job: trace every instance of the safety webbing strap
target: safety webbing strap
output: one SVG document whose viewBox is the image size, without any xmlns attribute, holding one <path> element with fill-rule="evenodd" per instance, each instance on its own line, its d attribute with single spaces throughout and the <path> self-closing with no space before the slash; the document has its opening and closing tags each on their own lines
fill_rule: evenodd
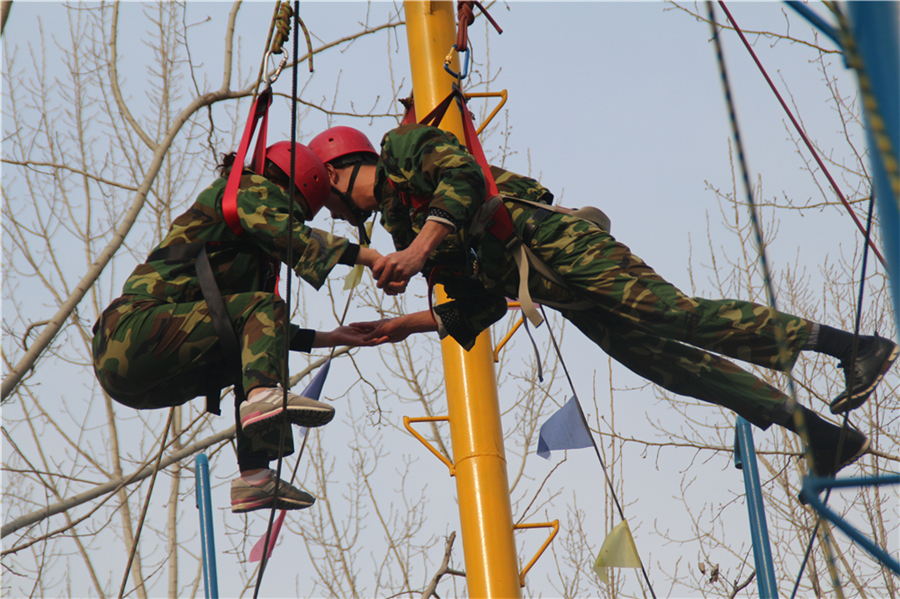
<svg viewBox="0 0 900 599">
<path fill-rule="evenodd" d="M 512 254 L 518 267 L 519 279 L 518 299 L 523 313 L 535 327 L 539 326 L 544 320 L 535 307 L 530 295 L 528 282 L 529 278 L 529 258 L 526 252 L 526 248 L 516 234 L 509 212 L 502 200 L 496 203 L 496 207 L 486 228 L 489 233 L 502 242 Z M 469 113 L 463 103 L 461 109 L 466 147 L 481 167 L 485 177 L 486 195 L 488 199 L 498 197 L 500 194 L 479 140 L 475 126 Z"/>
<path fill-rule="evenodd" d="M 174 260 L 182 262 L 193 262 L 203 297 L 207 305 L 214 329 L 219 339 L 223 356 L 228 369 L 239 377 L 242 372 L 241 349 L 222 296 L 215 279 L 206 250 L 207 242 L 201 241 L 159 248 L 148 257 L 148 262 L 159 260 Z M 206 411 L 217 415 L 221 414 L 220 407 L 221 389 L 210 389 L 207 394 L 206 403 Z M 246 399 L 242 383 L 239 379 L 233 386 L 238 406 Z"/>
<path fill-rule="evenodd" d="M 258 121 L 262 119 L 260 130 L 254 150 L 252 169 L 261 176 L 265 168 L 265 156 L 267 133 L 268 111 L 272 97 L 270 88 L 266 88 L 257 97 L 253 104 L 228 180 L 222 202 L 222 210 L 225 221 L 231 231 L 238 236 L 244 236 L 245 232 L 240 222 L 237 207 L 237 194 L 243 169 L 244 162 L 249 145 Z"/>
<path fill-rule="evenodd" d="M 410 98 L 410 102 L 404 113 L 400 125 L 401 126 L 414 123 L 418 123 L 417 122 L 415 107 L 414 103 L 411 102 L 412 98 Z"/>
<path fill-rule="evenodd" d="M 405 206 L 413 208 L 413 216 L 428 208 L 431 197 L 423 194 L 413 194 L 400 190 L 397 184 L 388 177 L 388 182 L 394 193 L 398 196 L 400 200 Z"/>
<path fill-rule="evenodd" d="M 488 198 L 501 200 L 493 203 L 490 220 L 485 229 L 504 244 L 513 256 L 519 272 L 519 302 L 523 313 L 536 328 L 543 322 L 543 318 L 536 308 L 531 298 L 528 283 L 530 267 L 534 267 L 543 277 L 564 288 L 568 288 L 567 284 L 528 249 L 516 233 L 509 211 L 503 201 L 477 136 L 477 132 L 468 110 L 463 108 L 462 115 L 466 147 L 482 168 L 485 178 Z M 596 223 L 606 230 L 609 230 L 609 218 L 598 209 L 588 209 L 584 214 L 555 207 L 543 206 L 551 211 L 565 211 Z M 577 300 L 570 302 L 561 302 L 541 301 L 552 307 L 573 310 L 590 309 L 595 304 L 588 300 Z M 537 206 L 537 203 L 525 202 Z"/>
</svg>

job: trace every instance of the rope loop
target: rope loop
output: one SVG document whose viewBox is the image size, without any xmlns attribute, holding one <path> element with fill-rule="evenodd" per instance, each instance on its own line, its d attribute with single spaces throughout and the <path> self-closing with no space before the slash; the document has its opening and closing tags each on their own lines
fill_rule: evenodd
<svg viewBox="0 0 900 599">
<path fill-rule="evenodd" d="M 474 22 L 474 6 L 478 7 L 482 13 L 489 21 L 493 26 L 497 30 L 498 34 L 502 34 L 502 30 L 499 26 L 489 14 L 482 4 L 476 0 L 459 0 L 457 4 L 458 6 L 458 24 L 457 41 L 455 47 L 459 53 L 468 51 L 468 26 Z"/>
<path fill-rule="evenodd" d="M 457 40 L 448 53 L 444 60 L 444 68 L 446 72 L 456 79 L 460 81 L 468 76 L 471 54 L 468 44 L 468 27 L 475 21 L 474 9 L 476 5 L 499 33 L 502 34 L 502 30 L 478 0 L 458 0 L 458 21 Z M 464 66 L 460 74 L 452 70 L 451 65 L 454 50 L 460 54 L 465 54 Z"/>
<path fill-rule="evenodd" d="M 274 24 L 275 30 L 270 53 L 273 54 L 280 54 L 284 53 L 283 44 L 289 39 L 291 27 L 291 19 L 294 14 L 289 2 L 281 2 L 276 15 Z"/>
</svg>

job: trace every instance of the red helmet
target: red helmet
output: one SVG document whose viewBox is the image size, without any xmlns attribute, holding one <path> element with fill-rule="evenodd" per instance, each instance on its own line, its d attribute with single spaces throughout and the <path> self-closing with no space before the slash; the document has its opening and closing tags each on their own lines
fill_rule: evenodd
<svg viewBox="0 0 900 599">
<path fill-rule="evenodd" d="M 325 164 L 335 159 L 349 154 L 361 152 L 373 154 L 377 159 L 379 155 L 366 136 L 359 130 L 344 126 L 337 126 L 326 130 L 319 134 L 310 141 L 309 147 L 319 158 Z"/>
<path fill-rule="evenodd" d="M 304 201 L 299 203 L 304 207 L 307 220 L 312 219 L 323 206 L 331 194 L 331 187 L 327 171 L 323 163 L 309 147 L 296 142 L 295 146 L 294 169 L 294 182 Z M 269 146 L 266 150 L 266 158 L 271 161 L 287 175 L 291 175 L 291 143 L 287 141 L 282 141 Z"/>
</svg>

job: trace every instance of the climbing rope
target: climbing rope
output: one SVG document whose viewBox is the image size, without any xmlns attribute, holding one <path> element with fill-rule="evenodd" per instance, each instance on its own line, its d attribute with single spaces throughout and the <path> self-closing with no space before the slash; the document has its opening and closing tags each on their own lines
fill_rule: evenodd
<svg viewBox="0 0 900 599">
<path fill-rule="evenodd" d="M 273 501 L 265 536 L 263 542 L 263 551 L 253 597 L 257 598 L 269 556 L 269 545 L 272 537 L 278 498 L 280 489 L 284 447 L 286 443 L 287 434 L 291 434 L 291 427 L 287 417 L 288 391 L 291 387 L 289 371 L 290 332 L 290 303 L 292 295 L 292 279 L 289 268 L 286 283 L 285 314 L 284 361 L 282 386 L 283 394 L 283 411 L 284 417 L 280 434 L 276 473 L 276 484 Z M 299 0 L 295 0 L 293 11 L 287 2 L 282 3 L 277 13 L 276 34 L 272 44 L 271 54 L 283 53 L 283 45 L 290 33 L 288 23 L 291 18 L 297 15 L 293 20 L 293 54 L 299 56 L 299 28 L 303 29 L 309 52 L 310 73 L 313 69 L 312 62 L 313 53 L 310 36 L 305 25 L 299 17 Z M 298 71 L 295 63 L 292 73 L 291 148 L 290 182 L 294 182 L 296 175 L 295 164 L 298 103 Z M 293 265 L 293 246 L 294 212 L 296 185 L 291 184 L 289 188 L 289 216 L 287 224 L 288 241 L 286 250 L 287 265 Z M 293 484 L 308 440 L 308 430 L 301 445 L 289 484 Z M 346 317 L 353 294 L 351 288 L 340 322 L 342 326 Z M 332 346 L 329 361 L 333 358 L 336 349 Z M 286 62 L 286 58 L 276 72 L 280 72 Z"/>
<path fill-rule="evenodd" d="M 268 560 L 268 548 L 272 533 L 281 485 L 281 474 L 283 463 L 283 454 L 287 436 L 291 431 L 291 425 L 288 419 L 288 395 L 290 387 L 289 363 L 290 341 L 290 324 L 292 284 L 291 268 L 293 264 L 293 238 L 296 185 L 294 185 L 296 148 L 298 71 L 293 67 L 292 74 L 291 144 L 290 158 L 288 219 L 287 224 L 286 256 L 288 267 L 285 298 L 283 358 L 282 387 L 283 396 L 282 419 L 277 456 L 274 493 L 263 545 L 264 549 L 262 555 L 253 597 L 257 599 Z M 295 0 L 295 8 L 292 12 L 288 2 L 284 2 L 279 5 L 273 25 L 277 32 L 273 41 L 272 53 L 283 53 L 283 44 L 290 32 L 289 20 L 294 13 L 299 11 L 299 0 Z M 295 57 L 298 51 L 298 38 L 297 25 L 295 21 L 293 47 Z"/>
<path fill-rule="evenodd" d="M 290 7 L 289 2 L 286 1 L 281 3 L 280 7 L 276 10 L 276 15 L 273 25 L 275 32 L 271 48 L 271 54 L 279 54 L 283 53 L 283 44 L 289 37 L 292 17 L 295 30 L 294 56 L 299 60 L 296 25 L 299 25 L 303 31 L 305 40 L 307 44 L 309 68 L 309 72 L 313 73 L 313 52 L 311 38 L 307 28 L 297 12 Z"/>
<path fill-rule="evenodd" d="M 869 245 L 864 245 L 860 278 L 860 287 L 855 317 L 854 337 L 851 362 L 855 361 L 861 320 L 861 315 L 865 286 Z M 796 596 L 806 566 L 822 519 L 817 518 L 815 526 L 813 530 L 791 595 L 791 599 Z M 875 197 L 873 192 L 870 197 L 866 230 L 866 238 L 870 238 L 875 202 Z M 832 489 L 828 488 L 824 501 L 827 505 Z M 847 426 L 848 413 L 845 413 L 843 419 L 843 428 Z M 851 380 L 847 382 L 848 388 L 852 388 L 852 378 L 854 374 L 851 370 Z"/>
<path fill-rule="evenodd" d="M 458 3 L 458 25 L 456 49 L 460 52 L 468 51 L 468 27 L 473 23 L 475 18 L 473 7 L 477 6 L 483 14 L 495 28 L 498 34 L 502 34 L 503 31 L 490 15 L 480 2 L 473 0 L 460 0 Z"/>
<path fill-rule="evenodd" d="M 256 80 L 256 84 L 254 90 L 254 101 L 259 89 L 259 84 L 265 80 L 265 71 L 269 55 L 272 54 L 272 41 L 276 31 L 279 27 L 277 23 L 280 15 L 282 2 L 276 1 L 272 20 L 265 44 L 264 43 L 263 59 L 260 66 Z"/>
<path fill-rule="evenodd" d="M 143 526 L 159 469 L 160 464 L 167 445 L 168 434 L 171 428 L 175 411 L 175 406 L 170 409 L 159 450 L 154 464 L 154 468 L 150 483 L 140 517 L 137 529 L 131 547 L 126 567 L 125 568 L 118 598 L 123 599 L 127 582 L 138 547 Z"/>
<path fill-rule="evenodd" d="M 290 20 L 294 13 L 288 2 L 281 2 L 276 11 L 276 15 L 272 26 L 275 31 L 271 49 L 272 54 L 279 54 L 283 53 L 283 43 L 288 40 L 291 26 Z"/>
<path fill-rule="evenodd" d="M 777 302 L 765 250 L 765 246 L 759 221 L 747 164 L 726 69 L 722 47 L 718 34 L 713 2 L 707 3 L 711 28 L 722 82 L 740 165 L 753 227 L 758 247 L 758 252 L 770 305 L 777 313 Z M 789 394 L 787 409 L 792 412 L 795 424 L 804 446 L 808 463 L 812 472 L 817 472 L 813 452 L 810 444 L 808 431 L 802 411 L 797 409 L 796 386 L 791 372 L 787 371 Z M 823 526 L 822 531 L 825 541 L 823 545 L 829 570 L 836 593 L 839 597 L 843 597 L 834 561 L 829 530 Z M 781 356 L 786 354 L 783 325 L 777 321 L 776 338 Z M 846 430 L 846 425 L 842 430 L 836 453 L 836 466 L 841 452 Z M 733 24 L 735 23 L 722 0 L 719 3 Z"/>
<path fill-rule="evenodd" d="M 290 6 L 288 1 L 281 2 L 277 1 L 271 24 L 264 47 L 264 57 L 261 63 L 257 77 L 254 92 L 254 100 L 259 92 L 259 83 L 265 83 L 270 87 L 287 63 L 288 58 L 283 48 L 284 43 L 289 37 L 292 17 L 295 26 L 299 24 L 304 33 L 308 51 L 309 72 L 313 73 L 313 52 L 310 34 L 302 20 Z M 269 56 L 285 54 L 271 77 L 266 72 Z M 295 50 L 295 55 L 299 62 L 299 57 Z"/>
<path fill-rule="evenodd" d="M 722 48 L 715 19 L 714 7 L 712 2 L 708 2 L 709 18 L 716 50 L 718 64 L 739 162 L 741 168 L 742 178 L 746 192 L 751 221 L 758 249 L 759 257 L 769 303 L 773 310 L 777 311 L 777 300 L 765 250 L 765 244 L 761 227 L 759 222 L 752 184 L 749 175 L 749 170 L 746 159 L 730 86 Z M 780 359 L 787 354 L 784 337 L 784 328 L 779 319 L 776 331 L 776 340 L 779 346 Z M 790 402 L 789 409 L 793 411 L 796 401 L 796 392 L 793 378 L 788 370 L 787 374 L 790 396 Z"/>
<path fill-rule="evenodd" d="M 468 76 L 471 53 L 469 49 L 468 27 L 475 21 L 474 9 L 476 5 L 500 35 L 503 31 L 478 0 L 459 0 L 457 4 L 458 8 L 458 22 L 456 43 L 451 48 L 444 60 L 444 70 L 460 82 Z M 460 54 L 466 54 L 463 69 L 458 73 L 452 70 L 451 65 L 454 51 Z"/>
</svg>

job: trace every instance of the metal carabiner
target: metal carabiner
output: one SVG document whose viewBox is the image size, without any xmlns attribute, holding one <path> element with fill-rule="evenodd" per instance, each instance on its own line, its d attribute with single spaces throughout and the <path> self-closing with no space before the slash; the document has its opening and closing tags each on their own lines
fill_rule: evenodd
<svg viewBox="0 0 900 599">
<path fill-rule="evenodd" d="M 470 56 L 470 49 L 464 50 L 465 56 L 464 66 L 462 74 L 459 74 L 452 70 L 451 66 L 453 51 L 456 50 L 458 54 L 457 46 L 455 43 L 444 60 L 444 67 L 445 71 L 455 78 L 461 80 L 466 78 L 469 72 Z"/>
<path fill-rule="evenodd" d="M 287 50 L 282 50 L 283 57 L 280 63 L 279 63 L 271 77 L 266 73 L 264 76 L 264 82 L 268 88 L 277 80 L 283 69 L 287 64 L 288 58 L 288 54 Z M 264 63 L 267 65 L 273 53 L 270 51 L 265 54 Z"/>
</svg>

